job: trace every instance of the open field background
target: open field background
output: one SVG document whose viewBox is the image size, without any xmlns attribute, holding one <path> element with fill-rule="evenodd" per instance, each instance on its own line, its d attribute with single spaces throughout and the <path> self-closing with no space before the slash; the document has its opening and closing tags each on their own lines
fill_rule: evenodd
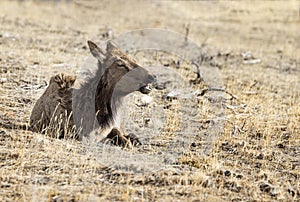
<svg viewBox="0 0 300 202">
<path fill-rule="evenodd" d="M 17 1 L 1 0 L 0 5 L 0 201 L 212 201 L 300 201 L 300 195 L 300 31 L 299 1 L 202 1 L 198 2 L 166 1 L 138 1 L 132 0 L 125 4 L 120 1 L 95 1 L 97 0 L 59 2 L 49 1 Z M 218 72 L 226 88 L 233 96 L 226 96 L 226 120 L 224 129 L 208 158 L 199 154 L 203 143 L 201 138 L 196 139 L 176 161 L 175 165 L 154 172 L 136 173 L 108 167 L 101 162 L 86 145 L 74 140 L 58 140 L 24 130 L 10 127 L 16 124 L 28 123 L 31 110 L 35 102 L 44 90 L 51 76 L 60 72 L 74 74 L 89 54 L 86 44 L 87 40 L 106 40 L 117 36 L 122 33 L 142 28 L 162 28 L 184 34 L 189 26 L 189 39 L 210 50 L 211 60 Z M 141 151 L 150 153 L 162 151 L 177 132 L 180 115 L 176 101 L 159 100 L 165 92 L 154 90 L 152 95 L 156 104 L 166 110 L 166 125 L 147 147 L 137 148 L 131 152 Z M 178 58 L 155 53 L 151 55 L 135 54 L 139 63 L 155 64 L 160 63 L 176 70 Z M 209 119 L 209 110 L 204 110 L 208 99 L 204 96 L 197 100 L 199 119 L 198 133 L 205 129 L 204 121 Z M 182 62 L 185 71 L 178 71 L 187 81 L 195 76 L 191 65 Z M 203 85 L 193 85 L 191 89 L 202 89 Z M 133 111 L 146 110 L 147 107 L 140 109 L 132 105 Z M 257 59 L 261 59 L 256 64 L 246 64 Z M 139 116 L 132 114 L 132 119 L 138 121 Z"/>
</svg>

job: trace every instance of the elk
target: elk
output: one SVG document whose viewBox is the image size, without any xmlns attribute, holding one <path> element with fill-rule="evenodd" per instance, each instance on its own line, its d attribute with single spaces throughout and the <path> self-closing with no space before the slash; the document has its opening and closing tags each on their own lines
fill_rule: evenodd
<svg viewBox="0 0 300 202">
<path fill-rule="evenodd" d="M 61 73 L 52 77 L 46 90 L 37 101 L 32 111 L 30 119 L 30 126 L 33 131 L 37 132 L 46 133 L 51 136 L 60 137 L 74 137 L 80 140 L 92 134 L 92 132 L 102 140 L 107 139 L 114 144 L 124 146 L 130 144 L 138 144 L 140 143 L 136 136 L 132 134 L 126 134 L 124 127 L 121 122 L 120 118 L 119 109 L 121 107 L 123 98 L 127 95 L 135 91 L 147 94 L 151 92 L 151 84 L 156 81 L 156 77 L 150 73 L 117 47 L 113 41 L 107 41 L 106 50 L 101 49 L 98 45 L 91 41 L 88 41 L 88 46 L 92 55 L 96 60 L 97 69 L 96 73 L 88 78 L 83 82 L 76 83 L 77 80 L 75 76 L 71 76 Z"/>
</svg>

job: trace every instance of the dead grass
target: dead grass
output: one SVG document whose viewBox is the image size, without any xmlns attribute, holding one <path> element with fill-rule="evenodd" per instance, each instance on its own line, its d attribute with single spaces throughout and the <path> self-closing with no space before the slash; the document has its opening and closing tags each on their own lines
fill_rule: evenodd
<svg viewBox="0 0 300 202">
<path fill-rule="evenodd" d="M 0 150 L 0 201 L 179 201 L 300 201 L 300 106 L 300 44 L 298 8 L 299 1 L 259 1 L 254 3 L 250 1 L 236 2 L 223 1 L 179 2 L 165 2 L 145 3 L 137 1 L 120 9 L 118 2 L 77 1 L 69 4 L 37 1 L 0 1 L 0 51 Z M 198 132 L 194 132 L 194 140 L 176 160 L 175 164 L 154 172 L 138 173 L 130 172 L 103 165 L 92 150 L 83 143 L 72 140 L 59 140 L 24 130 L 7 127 L 28 122 L 29 116 L 34 103 L 43 91 L 50 77 L 58 72 L 74 73 L 86 58 L 88 53 L 85 41 L 94 38 L 106 40 L 106 31 L 111 28 L 115 35 L 138 28 L 147 27 L 167 28 L 184 34 L 186 23 L 190 23 L 190 39 L 212 50 L 213 62 L 218 69 L 227 91 L 235 96 L 226 95 L 226 120 L 224 130 L 209 156 L 205 157 L 200 152 L 204 142 L 203 136 L 212 113 L 207 96 L 202 96 L 197 100 Z M 169 106 L 166 110 L 166 120 L 163 130 L 151 141 L 143 147 L 135 149 L 131 153 L 141 152 L 156 154 L 166 151 L 169 142 L 176 139 L 183 128 L 182 105 L 176 101 L 158 100 L 165 92 L 155 91 L 153 95 L 157 107 Z M 194 75 L 192 66 L 181 62 L 181 68 L 176 68 L 176 58 L 162 55 L 163 60 L 147 57 L 137 56 L 139 62 L 166 65 L 178 72 L 188 81 Z M 240 55 L 246 51 L 250 51 L 253 57 L 261 59 L 260 64 L 244 64 L 244 58 Z M 144 116 L 148 116 L 155 105 L 139 109 L 134 105 L 133 109 Z M 201 88 L 204 86 L 192 86 L 191 89 Z M 137 123 L 143 127 L 144 121 Z"/>
</svg>

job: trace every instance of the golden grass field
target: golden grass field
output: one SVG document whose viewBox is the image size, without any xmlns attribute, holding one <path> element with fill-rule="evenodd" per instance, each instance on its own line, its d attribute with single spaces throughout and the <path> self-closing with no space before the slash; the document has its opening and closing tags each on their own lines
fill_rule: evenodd
<svg viewBox="0 0 300 202">
<path fill-rule="evenodd" d="M 17 1 L 1 0 L 0 5 L 0 177 L 0 201 L 210 201 L 300 201 L 300 20 L 299 1 L 156 1 L 146 1 L 132 0 L 126 4 L 121 1 L 98 1 L 94 0 L 78 1 Z M 154 171 L 138 172 L 107 166 L 92 148 L 88 145 L 75 140 L 57 139 L 15 127 L 28 123 L 31 110 L 35 102 L 43 92 L 51 76 L 60 72 L 74 74 L 90 54 L 86 45 L 87 39 L 107 41 L 109 31 L 116 37 L 123 33 L 142 28 L 159 28 L 174 31 L 185 35 L 189 26 L 189 39 L 210 50 L 214 64 L 227 91 L 224 129 L 213 146 L 211 153 L 207 157 L 200 154 L 203 141 L 200 136 L 191 146 L 187 147 L 179 158 L 175 159 L 176 163 Z M 130 105 L 130 118 L 143 128 L 143 113 L 149 115 L 149 108 L 164 108 L 165 118 L 163 130 L 150 132 L 156 135 L 143 146 L 132 150 L 118 148 L 119 152 L 154 154 L 165 151 L 169 142 L 179 134 L 183 124 L 189 125 L 182 118 L 179 101 L 162 100 L 162 96 L 167 92 L 155 90 L 150 95 L 154 100 L 148 107 L 140 108 L 134 104 Z M 178 58 L 163 53 L 135 54 L 137 62 L 167 66 L 188 80 L 195 75 L 190 64 L 183 62 L 178 65 L 184 68 L 176 69 Z M 212 111 L 208 107 L 208 96 L 202 96 L 194 102 L 198 117 L 198 132 L 190 134 L 196 136 L 202 134 L 206 127 L 204 122 L 210 119 Z M 191 89 L 203 90 L 204 85 L 192 85 Z M 260 60 L 249 65 L 247 61 Z M 251 52 L 250 56 L 245 56 L 245 52 Z"/>
</svg>

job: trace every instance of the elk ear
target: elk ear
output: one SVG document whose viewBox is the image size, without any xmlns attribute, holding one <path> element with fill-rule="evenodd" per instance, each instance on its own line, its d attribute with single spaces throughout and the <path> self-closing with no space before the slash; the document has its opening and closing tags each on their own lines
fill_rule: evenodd
<svg viewBox="0 0 300 202">
<path fill-rule="evenodd" d="M 114 42 L 110 40 L 110 41 L 107 42 L 107 48 L 106 49 L 108 53 L 110 53 L 117 49 L 118 49 L 116 43 L 114 43 Z"/>
<path fill-rule="evenodd" d="M 68 77 L 69 85 L 67 86 L 71 86 L 70 87 L 74 85 L 76 78 L 76 76 L 70 76 Z"/>
<path fill-rule="evenodd" d="M 51 78 L 52 81 L 58 83 L 59 84 L 63 82 L 61 81 L 63 81 L 65 77 L 64 73 L 60 73 L 56 75 Z"/>
<path fill-rule="evenodd" d="M 91 54 L 100 61 L 103 61 L 105 57 L 105 55 L 104 51 L 93 42 L 91 41 L 87 41 Z"/>
</svg>

